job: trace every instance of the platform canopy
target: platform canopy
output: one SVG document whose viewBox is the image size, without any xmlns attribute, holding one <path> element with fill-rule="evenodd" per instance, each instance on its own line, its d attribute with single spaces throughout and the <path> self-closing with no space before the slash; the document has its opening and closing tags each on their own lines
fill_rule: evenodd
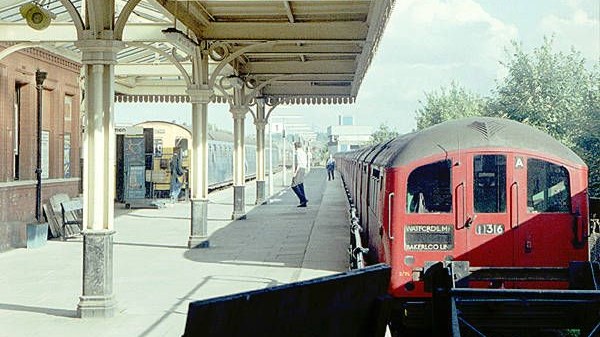
<svg viewBox="0 0 600 337">
<path fill-rule="evenodd" d="M 118 55 L 118 64 L 115 69 L 116 79 L 116 99 L 122 101 L 178 101 L 187 99 L 185 75 L 181 69 L 191 72 L 191 63 L 186 54 L 186 44 L 204 46 L 211 57 L 209 72 L 216 72 L 212 84 L 223 84 L 222 77 L 240 79 L 250 88 L 260 88 L 261 95 L 271 102 L 276 101 L 295 104 L 351 103 L 357 95 L 361 82 L 372 59 L 392 7 L 393 0 L 283 1 L 276 0 L 258 1 L 233 1 L 227 0 L 205 1 L 143 0 L 133 1 L 114 0 L 118 11 L 137 3 L 125 28 L 122 40 L 128 44 Z M 28 27 L 18 9 L 28 1 L 0 0 L 0 43 L 9 46 L 24 42 L 30 42 L 75 60 L 80 60 L 80 53 L 72 43 L 77 40 L 77 33 L 64 4 L 70 0 L 48 0 L 37 2 L 56 15 L 49 27 L 40 31 Z M 81 13 L 85 13 L 85 1 L 71 0 L 72 5 Z M 215 89 L 215 101 L 224 101 L 220 92 Z M 181 64 L 180 69 L 173 65 L 174 60 Z"/>
</svg>

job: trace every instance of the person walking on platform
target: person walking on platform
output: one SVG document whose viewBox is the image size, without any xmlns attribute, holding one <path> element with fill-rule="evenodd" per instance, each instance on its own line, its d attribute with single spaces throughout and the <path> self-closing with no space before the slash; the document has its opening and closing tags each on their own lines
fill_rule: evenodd
<svg viewBox="0 0 600 337">
<path fill-rule="evenodd" d="M 170 171 L 171 175 L 170 184 L 170 196 L 171 202 L 177 202 L 181 189 L 182 185 L 180 178 L 184 174 L 178 152 L 174 152 L 170 164 Z"/>
<path fill-rule="evenodd" d="M 306 199 L 303 182 L 306 170 L 308 163 L 307 153 L 303 150 L 301 142 L 294 142 L 294 144 L 296 151 L 296 163 L 292 180 L 291 187 L 292 189 L 299 199 L 300 203 L 297 207 L 306 207 L 308 200 Z"/>
<path fill-rule="evenodd" d="M 328 174 L 328 180 L 334 180 L 335 163 L 335 159 L 330 155 L 328 161 L 327 159 L 326 167 Z"/>
</svg>

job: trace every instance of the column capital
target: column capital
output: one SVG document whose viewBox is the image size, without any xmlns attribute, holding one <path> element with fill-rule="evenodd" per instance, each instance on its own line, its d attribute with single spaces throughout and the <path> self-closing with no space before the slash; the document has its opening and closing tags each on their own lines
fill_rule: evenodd
<svg viewBox="0 0 600 337">
<path fill-rule="evenodd" d="M 266 120 L 267 119 L 255 119 L 254 121 L 254 125 L 255 125 L 257 129 L 265 129 L 266 125 L 268 124 Z"/>
<path fill-rule="evenodd" d="M 88 39 L 84 40 L 79 40 L 75 42 L 75 46 L 82 52 L 82 64 L 117 64 L 117 53 L 121 50 L 125 48 L 125 43 L 118 40 L 105 40 Z"/>
<path fill-rule="evenodd" d="M 245 117 L 245 115 L 248 111 L 248 106 L 244 105 L 233 105 L 230 107 L 230 111 L 232 114 L 234 119 L 244 119 Z"/>
<path fill-rule="evenodd" d="M 191 103 L 195 103 L 206 104 L 210 103 L 213 95 L 213 91 L 208 88 L 208 86 L 191 86 L 187 88 L 186 93 L 189 95 Z"/>
</svg>

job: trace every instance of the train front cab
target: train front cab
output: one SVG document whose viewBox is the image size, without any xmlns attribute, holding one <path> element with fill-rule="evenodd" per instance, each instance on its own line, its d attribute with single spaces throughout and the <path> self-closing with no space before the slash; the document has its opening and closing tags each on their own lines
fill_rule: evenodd
<svg viewBox="0 0 600 337">
<path fill-rule="evenodd" d="M 407 308 L 417 309 L 412 317 L 403 317 L 410 326 L 412 318 L 421 319 L 428 301 L 423 282 L 424 267 L 430 262 L 443 261 L 469 261 L 471 267 L 568 267 L 570 261 L 587 261 L 589 252 L 586 242 L 587 206 L 587 170 L 585 166 L 572 165 L 562 160 L 533 153 L 479 149 L 423 159 L 402 167 L 385 169 L 385 191 L 379 196 L 381 237 L 384 252 L 379 255 L 392 266 L 391 293 L 403 301 L 402 315 L 408 314 Z M 471 282 L 470 287 L 499 288 L 567 288 L 566 282 Z M 412 308 L 403 304 L 414 300 L 424 303 Z"/>
</svg>

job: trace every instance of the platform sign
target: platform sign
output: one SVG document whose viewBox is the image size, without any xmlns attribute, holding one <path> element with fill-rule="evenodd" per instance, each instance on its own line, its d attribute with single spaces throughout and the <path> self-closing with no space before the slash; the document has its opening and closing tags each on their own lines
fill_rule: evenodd
<svg viewBox="0 0 600 337">
<path fill-rule="evenodd" d="M 116 136 L 117 135 L 139 135 L 143 134 L 143 128 L 141 127 L 127 126 L 117 126 L 114 128 Z"/>
<path fill-rule="evenodd" d="M 141 135 L 135 135 L 125 136 L 124 141 L 124 164 L 126 184 L 125 185 L 125 200 L 129 201 L 137 199 L 145 199 L 145 146 L 143 134 Z"/>
<path fill-rule="evenodd" d="M 41 167 L 42 171 L 41 178 L 45 179 L 49 178 L 49 131 L 42 131 L 41 138 Z"/>
</svg>

